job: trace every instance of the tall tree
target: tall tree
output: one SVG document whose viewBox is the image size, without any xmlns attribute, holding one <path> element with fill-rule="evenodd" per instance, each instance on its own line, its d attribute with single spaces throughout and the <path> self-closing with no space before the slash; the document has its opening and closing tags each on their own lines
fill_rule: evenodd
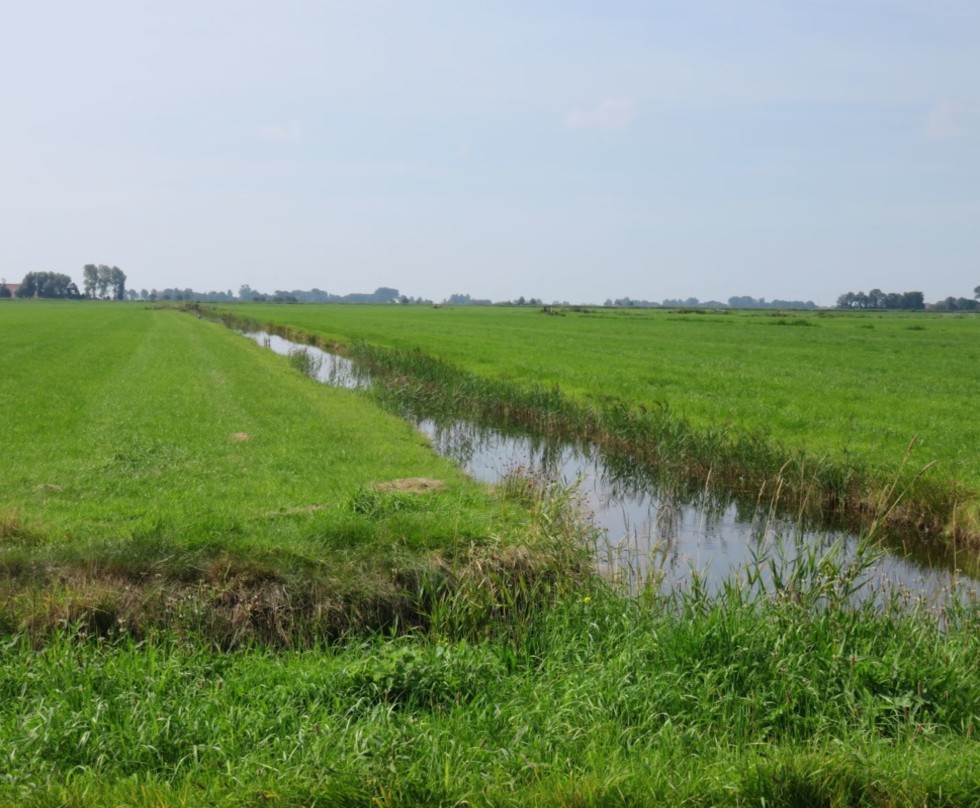
<svg viewBox="0 0 980 808">
<path fill-rule="evenodd" d="M 126 274 L 116 266 L 112 266 L 109 271 L 109 278 L 113 299 L 118 301 L 124 299 L 125 295 L 125 290 Z"/>
<path fill-rule="evenodd" d="M 98 295 L 101 299 L 105 299 L 108 295 L 109 288 L 112 282 L 111 277 L 111 267 L 100 263 L 97 268 L 97 276 L 96 283 L 98 291 Z"/>
<path fill-rule="evenodd" d="M 98 282 L 98 267 L 93 264 L 86 264 L 83 268 L 83 286 L 86 296 L 90 298 L 95 298 Z"/>
</svg>

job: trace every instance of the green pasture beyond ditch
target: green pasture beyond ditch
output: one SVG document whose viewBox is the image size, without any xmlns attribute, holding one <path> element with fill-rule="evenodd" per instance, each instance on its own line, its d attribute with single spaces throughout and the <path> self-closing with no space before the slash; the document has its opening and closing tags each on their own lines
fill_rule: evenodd
<svg viewBox="0 0 980 808">
<path fill-rule="evenodd" d="M 733 436 L 721 442 L 747 447 L 745 465 L 751 472 L 751 450 L 764 441 L 783 448 L 767 460 L 778 465 L 801 452 L 809 469 L 835 469 L 839 479 L 858 469 L 864 483 L 855 512 L 883 498 L 896 480 L 915 480 L 922 512 L 934 509 L 947 534 L 958 533 L 975 543 L 980 539 L 980 450 L 980 319 L 972 315 L 820 312 L 715 312 L 523 307 L 322 306 L 252 304 L 222 308 L 228 314 L 284 327 L 344 346 L 362 344 L 432 357 L 479 377 L 519 388 L 531 385 L 559 390 L 567 400 L 600 410 L 624 406 L 636 412 L 666 411 L 685 424 L 693 444 L 704 434 Z M 912 509 L 907 518 L 910 526 L 924 520 Z"/>
<path fill-rule="evenodd" d="M 302 377 L 288 362 L 217 325 L 176 312 L 122 304 L 13 303 L 0 306 L 0 398 L 5 418 L 0 463 L 0 805 L 712 805 L 975 805 L 980 803 L 980 615 L 975 604 L 953 602 L 943 614 L 896 600 L 857 605 L 843 597 L 860 574 L 837 559 L 812 557 L 775 591 L 754 591 L 735 580 L 716 595 L 697 590 L 629 597 L 584 573 L 562 538 L 574 530 L 561 493 L 518 478 L 496 493 L 476 486 L 435 455 L 408 426 L 377 409 L 368 395 L 332 390 Z M 442 488 L 386 489 L 377 483 L 419 478 L 441 481 Z"/>
</svg>

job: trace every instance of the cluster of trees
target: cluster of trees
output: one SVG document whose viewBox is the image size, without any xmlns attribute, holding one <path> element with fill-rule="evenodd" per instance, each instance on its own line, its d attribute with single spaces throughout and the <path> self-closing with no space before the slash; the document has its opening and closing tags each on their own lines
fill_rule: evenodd
<svg viewBox="0 0 980 808">
<path fill-rule="evenodd" d="M 975 311 L 980 309 L 980 285 L 974 289 L 974 298 L 950 297 L 931 303 L 925 303 L 923 292 L 915 291 L 899 293 L 892 292 L 886 293 L 879 289 L 873 289 L 865 295 L 864 291 L 843 293 L 837 300 L 837 308 L 865 310 L 916 310 L 955 311 Z"/>
<path fill-rule="evenodd" d="M 398 302 L 400 296 L 398 288 L 380 287 L 371 293 L 354 293 L 342 296 L 332 295 L 328 296 L 327 302 L 356 303 L 393 303 Z"/>
<path fill-rule="evenodd" d="M 614 299 L 605 299 L 604 306 L 608 307 L 639 308 L 651 308 L 660 307 L 661 303 L 640 299 L 633 299 L 627 296 L 622 298 Z M 692 300 L 696 300 L 694 297 Z"/>
<path fill-rule="evenodd" d="M 909 291 L 901 293 L 893 292 L 888 293 L 876 288 L 866 294 L 862 291 L 844 293 L 837 298 L 837 308 L 866 310 L 921 310 L 925 308 L 924 296 L 921 291 Z"/>
<path fill-rule="evenodd" d="M 126 274 L 116 266 L 86 264 L 83 268 L 83 284 L 86 297 L 93 298 L 121 300 L 125 299 L 126 287 Z"/>
<path fill-rule="evenodd" d="M 728 306 L 732 308 L 786 309 L 817 309 L 816 303 L 811 300 L 804 301 L 798 300 L 789 300 L 775 299 L 767 302 L 765 298 L 754 298 L 750 296 L 728 297 Z"/>
<path fill-rule="evenodd" d="M 442 302 L 447 305 L 493 305 L 492 301 L 488 299 L 474 299 L 468 294 L 454 293 Z M 406 297 L 403 302 L 410 302 Z"/>
<path fill-rule="evenodd" d="M 58 273 L 41 271 L 43 272 L 29 272 L 23 279 L 17 291 L 17 297 L 21 298 L 76 299 L 82 297 L 76 285 L 68 275 Z M 4 286 L 5 296 L 10 296 L 10 292 Z"/>
<path fill-rule="evenodd" d="M 953 297 L 951 296 L 944 299 L 927 305 L 930 310 L 941 311 L 975 311 L 980 310 L 980 287 L 977 287 L 978 291 L 975 292 L 975 298 Z"/>
<path fill-rule="evenodd" d="M 89 264 L 83 268 L 84 295 L 80 291 L 70 276 L 62 273 L 42 271 L 28 272 L 16 289 L 16 297 L 22 298 L 68 299 L 93 298 L 124 300 L 126 293 L 126 275 L 117 267 Z M 0 284 L 0 297 L 11 297 L 11 290 L 4 279 Z"/>
</svg>

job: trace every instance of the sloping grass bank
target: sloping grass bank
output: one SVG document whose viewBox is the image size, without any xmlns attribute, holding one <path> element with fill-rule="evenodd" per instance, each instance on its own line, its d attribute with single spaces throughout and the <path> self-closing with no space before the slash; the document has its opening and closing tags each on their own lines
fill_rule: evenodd
<svg viewBox="0 0 980 808">
<path fill-rule="evenodd" d="M 588 401 L 566 394 L 560 385 L 477 372 L 418 350 L 396 349 L 360 341 L 347 343 L 281 323 L 280 307 L 264 307 L 262 321 L 244 320 L 242 312 L 224 311 L 219 314 L 229 325 L 256 325 L 296 341 L 313 343 L 351 356 L 372 373 L 379 393 L 393 408 L 461 416 L 490 424 L 519 426 L 562 439 L 592 442 L 616 462 L 652 477 L 683 481 L 692 491 L 709 487 L 794 514 L 806 521 L 858 532 L 888 533 L 899 540 L 915 542 L 936 552 L 947 552 L 949 541 L 968 551 L 959 557 L 968 568 L 977 569 L 980 552 L 980 524 L 968 517 L 976 492 L 933 469 L 934 462 L 922 466 L 913 440 L 894 462 L 873 462 L 869 455 L 821 454 L 781 442 L 768 432 L 738 424 L 697 425 L 664 403 L 634 404 L 614 395 Z M 332 309 L 319 316 L 327 322 Z M 251 316 L 260 312 L 246 307 Z"/>
</svg>

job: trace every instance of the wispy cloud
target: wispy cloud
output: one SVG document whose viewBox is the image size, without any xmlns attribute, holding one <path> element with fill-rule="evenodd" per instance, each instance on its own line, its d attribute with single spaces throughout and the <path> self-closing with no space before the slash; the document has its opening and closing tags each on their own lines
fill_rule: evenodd
<svg viewBox="0 0 980 808">
<path fill-rule="evenodd" d="M 969 131 L 966 121 L 969 111 L 962 106 L 949 100 L 942 100 L 934 105 L 930 110 L 923 130 L 925 135 L 931 139 L 943 140 L 958 139 L 968 135 Z"/>
<path fill-rule="evenodd" d="M 633 99 L 626 97 L 616 97 L 605 99 L 593 107 L 577 108 L 570 111 L 564 117 L 565 128 L 574 129 L 593 128 L 611 130 L 621 130 L 629 126 L 636 116 L 636 104 Z"/>
<path fill-rule="evenodd" d="M 257 128 L 257 133 L 259 137 L 266 140 L 278 142 L 297 142 L 303 139 L 304 135 L 304 128 L 299 120 L 293 120 L 280 124 L 274 124 L 261 126 Z"/>
</svg>

